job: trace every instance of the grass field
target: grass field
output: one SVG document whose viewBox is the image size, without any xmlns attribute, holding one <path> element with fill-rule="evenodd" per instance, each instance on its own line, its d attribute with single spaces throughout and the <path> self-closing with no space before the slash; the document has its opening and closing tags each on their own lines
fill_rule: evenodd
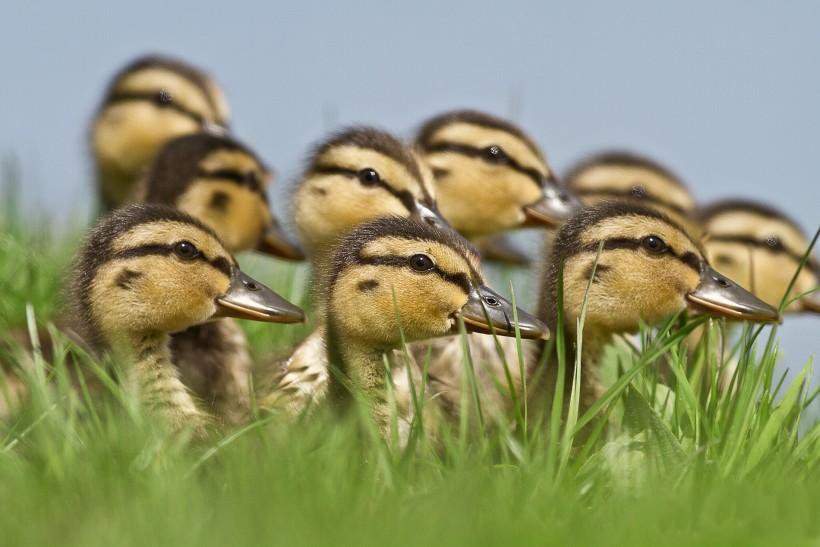
<svg viewBox="0 0 820 547">
<path fill-rule="evenodd" d="M 591 413 L 562 420 L 557 412 L 527 418 L 537 426 L 477 432 L 456 428 L 434 445 L 423 430 L 407 449 L 381 442 L 367 424 L 323 415 L 290 425 L 280 416 L 265 416 L 242 430 L 218 432 L 207 442 L 193 443 L 165 434 L 141 416 L 134 401 L 112 381 L 109 396 L 93 401 L 68 385 L 64 355 L 73 348 L 60 346 L 48 374 L 36 355 L 5 351 L 4 361 L 33 364 L 24 369 L 33 397 L 24 412 L 0 427 L 0 545 L 52 544 L 67 545 L 237 544 L 428 545 L 607 544 L 820 545 L 820 431 L 817 394 L 805 388 L 811 361 L 787 364 L 802 371 L 790 385 L 774 373 L 779 351 L 776 326 L 746 328 L 735 345 L 720 356 L 706 342 L 688 364 L 683 337 L 697 322 L 672 320 L 658 329 L 643 332 L 638 352 L 623 344 L 606 353 L 612 387 Z M 50 324 L 57 314 L 60 277 L 80 237 L 81 227 L 55 235 L 48 225 L 20 215 L 11 196 L 0 220 L 0 329 Z M 246 270 L 295 300 L 306 299 L 306 270 L 249 256 L 240 258 Z M 307 330 L 246 323 L 256 355 L 285 350 Z M 739 364 L 731 393 L 714 388 L 717 365 L 734 358 Z M 673 381 L 660 382 L 658 362 L 668 361 Z M 573 434 L 584 423 L 593 432 L 584 443 Z M 726 325 L 710 322 L 710 338 Z"/>
</svg>

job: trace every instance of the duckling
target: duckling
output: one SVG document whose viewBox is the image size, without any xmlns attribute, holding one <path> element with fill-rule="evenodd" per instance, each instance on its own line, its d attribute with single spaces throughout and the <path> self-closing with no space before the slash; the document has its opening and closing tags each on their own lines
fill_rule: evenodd
<svg viewBox="0 0 820 547">
<path fill-rule="evenodd" d="M 199 133 L 173 139 L 162 147 L 145 177 L 138 185 L 134 198 L 138 201 L 169 205 L 193 216 L 214 230 L 230 253 L 236 253 L 253 249 L 290 260 L 300 260 L 305 257 L 299 246 L 289 241 L 271 212 L 264 187 L 272 177 L 270 171 L 251 149 L 229 136 Z M 211 412 L 229 424 L 241 423 L 250 411 L 250 378 L 253 362 L 249 353 L 245 336 L 236 322 L 229 318 L 191 327 L 172 336 L 171 347 L 174 362 L 179 370 L 183 383 L 208 405 Z"/>
<path fill-rule="evenodd" d="M 143 169 L 148 165 L 163 143 L 174 137 L 210 129 L 219 132 L 227 128 L 229 121 L 228 105 L 218 85 L 203 71 L 179 60 L 161 56 L 144 56 L 133 61 L 118 72 L 108 86 L 101 104 L 93 119 L 91 133 L 91 149 L 95 163 L 99 195 L 102 205 L 109 210 L 122 205 L 130 194 Z"/>
<path fill-rule="evenodd" d="M 598 360 L 604 346 L 612 341 L 614 335 L 637 331 L 641 322 L 651 326 L 688 307 L 698 312 L 742 320 L 767 322 L 779 320 L 778 311 L 711 267 L 698 244 L 681 225 L 657 210 L 622 202 L 604 202 L 584 210 L 568 221 L 558 232 L 542 285 L 539 316 L 553 330 L 557 322 L 557 289 L 559 265 L 563 265 L 564 310 L 564 326 L 568 341 L 575 340 L 577 324 L 600 242 L 604 242 L 590 288 L 583 336 L 581 406 L 586 409 L 600 396 L 601 388 L 598 378 Z M 540 391 L 542 396 L 554 387 L 555 366 L 545 372 L 550 389 Z M 576 351 L 571 342 L 566 345 L 570 353 Z M 570 355 L 567 363 L 574 364 L 574 356 Z"/>
<path fill-rule="evenodd" d="M 725 200 L 709 205 L 700 211 L 699 217 L 706 235 L 704 242 L 706 254 L 717 270 L 729 276 L 763 300 L 774 306 L 779 305 L 810 242 L 797 223 L 778 210 L 756 202 L 744 200 Z M 820 285 L 820 265 L 814 256 L 809 261 L 797 278 L 788 299 L 794 298 Z M 816 291 L 795 301 L 783 311 L 790 313 L 801 312 L 820 313 L 820 293 Z"/>
<path fill-rule="evenodd" d="M 492 329 L 500 335 L 514 336 L 513 306 L 490 288 L 486 287 L 478 270 L 478 256 L 460 238 L 412 218 L 387 217 L 364 224 L 339 241 L 322 282 L 327 327 L 323 338 L 332 372 L 327 390 L 329 404 L 344 408 L 351 400 L 351 392 L 362 392 L 370 404 L 374 418 L 383 434 L 387 433 L 390 420 L 390 409 L 386 400 L 387 376 L 383 359 L 393 360 L 392 351 L 402 345 L 402 340 L 413 341 L 457 332 L 459 321 L 471 332 L 488 332 Z M 525 338 L 544 338 L 549 335 L 545 325 L 522 310 L 517 310 L 521 334 Z"/>
<path fill-rule="evenodd" d="M 538 145 L 521 129 L 510 122 L 485 113 L 468 110 L 459 110 L 440 114 L 426 121 L 418 131 L 415 142 L 424 160 L 432 168 L 440 210 L 443 215 L 457 231 L 478 244 L 484 258 L 517 265 L 529 263 L 529 257 L 498 234 L 508 230 L 524 227 L 540 227 L 555 228 L 572 215 L 581 205 L 577 197 L 559 182 Z"/>
<path fill-rule="evenodd" d="M 564 178 L 567 186 L 580 196 L 585 205 L 592 205 L 605 201 L 622 201 L 657 209 L 695 234 L 698 234 L 698 225 L 694 220 L 696 205 L 694 197 L 682 179 L 665 166 L 647 157 L 629 152 L 616 150 L 596 153 L 585 157 L 568 170 Z"/>
<path fill-rule="evenodd" d="M 341 130 L 315 146 L 293 195 L 294 220 L 302 243 L 316 271 L 322 272 L 333 247 L 339 239 L 364 222 L 388 216 L 410 217 L 438 229 L 449 232 L 452 237 L 460 238 L 438 212 L 431 182 L 432 174 L 410 147 L 385 131 L 370 127 L 352 127 Z M 328 378 L 327 360 L 323 342 L 326 332 L 321 319 L 318 326 L 293 353 L 284 366 L 274 377 L 274 389 L 263 405 L 284 407 L 295 416 L 308 407 L 314 395 L 324 392 Z"/>
<path fill-rule="evenodd" d="M 201 435 L 208 420 L 178 376 L 170 350 L 170 335 L 218 317 L 231 317 L 278 323 L 302 322 L 304 317 L 303 311 L 242 272 L 235 260 L 210 228 L 181 211 L 158 205 L 131 205 L 115 212 L 102 219 L 90 233 L 78 256 L 69 293 L 74 329 L 89 346 L 99 351 L 123 349 L 135 359 L 128 373 L 129 381 L 148 410 L 161 418 L 174 430 L 190 427 Z"/>
</svg>

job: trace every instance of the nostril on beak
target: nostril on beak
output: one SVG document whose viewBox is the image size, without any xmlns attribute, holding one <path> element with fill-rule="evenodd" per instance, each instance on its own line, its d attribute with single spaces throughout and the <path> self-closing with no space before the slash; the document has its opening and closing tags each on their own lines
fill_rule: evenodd
<svg viewBox="0 0 820 547">
<path fill-rule="evenodd" d="M 731 285 L 730 284 L 727 279 L 719 276 L 714 276 L 713 278 L 719 285 L 723 287 L 727 287 Z"/>
<path fill-rule="evenodd" d="M 497 299 L 493 297 L 485 297 L 485 302 L 490 306 L 494 307 L 498 305 L 499 303 Z"/>
<path fill-rule="evenodd" d="M 247 289 L 251 291 L 256 291 L 260 290 L 260 288 L 256 283 L 249 281 L 244 281 L 244 284 Z"/>
<path fill-rule="evenodd" d="M 429 217 L 425 219 L 427 224 L 433 227 L 439 227 L 439 223 L 433 218 Z"/>
</svg>

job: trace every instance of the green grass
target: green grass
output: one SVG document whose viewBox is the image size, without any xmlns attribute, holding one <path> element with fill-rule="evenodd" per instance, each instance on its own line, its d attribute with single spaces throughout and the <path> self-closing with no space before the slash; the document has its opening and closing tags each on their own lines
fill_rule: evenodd
<svg viewBox="0 0 820 547">
<path fill-rule="evenodd" d="M 655 329 L 643 329 L 637 349 L 623 343 L 608 349 L 605 366 L 612 388 L 589 413 L 579 413 L 573 396 L 566 420 L 556 407 L 539 416 L 520 401 L 516 422 L 529 428 L 489 428 L 478 434 L 465 423 L 435 442 L 420 428 L 408 449 L 384 443 L 355 415 L 345 421 L 323 414 L 290 425 L 274 414 L 241 430 L 217 432 L 208 442 L 193 443 L 165 434 L 139 413 L 136 403 L 112 381 L 110 396 L 93 401 L 69 386 L 64 355 L 75 349 L 59 347 L 48 375 L 36 358 L 26 374 L 33 398 L 21 416 L 0 425 L 0 544 L 123 545 L 179 544 L 204 545 L 235 544 L 429 545 L 472 544 L 756 544 L 817 545 L 820 541 L 820 429 L 816 394 L 806 389 L 811 363 L 789 363 L 803 372 L 788 386 L 774 373 L 779 356 L 776 327 L 748 327 L 723 357 L 714 351 L 714 337 L 723 322 L 707 321 L 707 335 L 690 363 L 684 338 L 700 321 L 677 317 Z M 82 234 L 78 228 L 58 237 L 43 223 L 23 218 L 9 205 L 0 221 L 0 330 L 26 326 L 27 316 L 44 326 L 56 317 L 61 274 Z M 306 300 L 306 269 L 243 256 L 243 267 L 287 296 Z M 245 324 L 254 350 L 258 356 L 283 352 L 307 330 L 260 324 Z M 731 392 L 716 389 L 716 370 L 732 356 L 739 363 Z M 481 406 L 481 392 L 475 391 L 464 404 L 473 411 Z M 23 362 L 17 353 L 5 354 L 6 361 Z M 661 381 L 661 361 L 672 371 Z M 585 425 L 585 442 L 576 434 Z M 467 363 L 467 373 L 481 363 Z"/>
</svg>

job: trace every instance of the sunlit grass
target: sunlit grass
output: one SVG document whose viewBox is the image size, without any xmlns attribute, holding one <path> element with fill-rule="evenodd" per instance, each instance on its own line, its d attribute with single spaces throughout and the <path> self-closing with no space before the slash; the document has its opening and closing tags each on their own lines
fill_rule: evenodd
<svg viewBox="0 0 820 547">
<path fill-rule="evenodd" d="M 415 386 L 416 423 L 406 448 L 395 435 L 385 444 L 362 412 L 343 419 L 321 412 L 292 424 L 279 415 L 264 416 L 243 429 L 216 431 L 210 441 L 195 443 L 165 433 L 144 416 L 116 379 L 119 363 L 96 363 L 54 330 L 56 343 L 50 362 L 20 346 L 3 349 L 0 358 L 22 378 L 30 395 L 24 410 L 0 425 L 0 524 L 3 545 L 40 544 L 82 545 L 219 544 L 447 545 L 458 543 L 483 544 L 816 544 L 820 539 L 820 426 L 816 422 L 819 392 L 808 390 L 811 362 L 791 365 L 802 370 L 789 385 L 775 374 L 778 357 L 777 327 L 747 326 L 720 354 L 716 349 L 724 322 L 680 316 L 640 333 L 637 341 L 609 347 L 604 363 L 610 388 L 588 412 L 578 409 L 578 367 L 559 360 L 560 380 L 574 387 L 570 398 L 545 409 L 529 408 L 525 396 L 515 400 L 509 423 L 492 424 L 482 413 L 482 393 L 472 371 L 483 365 L 468 359 L 464 367 L 465 396 L 461 423 L 430 432 L 419 417 L 433 410 L 423 384 Z M 12 205 L 0 220 L 0 325 L 7 340 L 13 327 L 34 333 L 33 323 L 46 328 L 58 319 L 60 278 L 82 234 L 78 229 L 57 236 L 45 224 L 22 218 Z M 307 269 L 243 255 L 243 268 L 295 301 L 309 302 Z M 309 329 L 244 323 L 256 357 L 282 354 Z M 103 386 L 85 390 L 74 380 L 77 361 Z M 697 351 L 689 352 L 686 337 L 700 325 L 704 333 Z M 720 389 L 720 375 L 732 362 L 737 365 L 726 389 Z M 559 329 L 553 343 L 558 347 L 583 341 L 568 340 Z M 513 391 L 509 377 L 497 387 Z M 507 367 L 523 367 L 521 358 Z"/>
</svg>

